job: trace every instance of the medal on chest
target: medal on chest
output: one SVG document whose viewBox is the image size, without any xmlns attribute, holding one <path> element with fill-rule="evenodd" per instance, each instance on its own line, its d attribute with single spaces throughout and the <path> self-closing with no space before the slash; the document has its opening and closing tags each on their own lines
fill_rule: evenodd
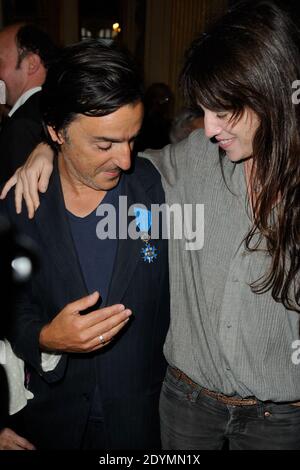
<svg viewBox="0 0 300 470">
<path fill-rule="evenodd" d="M 141 256 L 142 260 L 146 263 L 152 263 L 156 260 L 158 255 L 158 251 L 154 244 L 150 242 L 151 238 L 149 233 L 151 226 L 152 222 L 151 211 L 144 209 L 138 208 L 134 208 L 136 219 L 136 225 L 140 231 L 140 238 L 143 243 L 143 246 L 140 251 Z"/>
</svg>

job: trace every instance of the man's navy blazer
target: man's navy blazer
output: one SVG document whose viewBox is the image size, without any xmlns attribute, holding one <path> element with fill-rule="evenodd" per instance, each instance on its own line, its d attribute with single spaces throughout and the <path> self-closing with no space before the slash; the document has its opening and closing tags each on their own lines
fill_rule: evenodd
<svg viewBox="0 0 300 470">
<path fill-rule="evenodd" d="M 125 328 L 108 346 L 94 353 L 84 354 L 64 354 L 55 370 L 51 372 L 42 372 L 38 336 L 41 328 L 69 303 L 88 294 L 72 238 L 65 208 L 57 164 L 48 189 L 41 197 L 41 204 L 33 220 L 29 220 L 24 207 L 21 215 L 15 214 L 13 193 L 9 195 L 7 201 L 1 202 L 1 208 L 22 233 L 28 236 L 35 242 L 40 263 L 40 268 L 29 285 L 17 301 L 10 340 L 17 355 L 26 361 L 28 386 L 35 396 L 25 407 L 26 428 L 23 435 L 39 448 L 56 449 L 80 448 L 88 416 L 97 376 L 102 399 L 105 427 L 105 441 L 102 448 L 111 449 L 128 449 L 157 448 L 160 444 L 158 407 L 160 389 L 165 372 L 166 364 L 163 354 L 163 345 L 169 322 L 169 291 L 167 241 L 160 239 L 152 242 L 158 251 L 157 259 L 151 263 L 144 262 L 140 253 L 144 245 L 142 240 L 118 239 L 117 253 L 106 305 L 122 303 L 134 313 Z M 128 198 L 128 206 L 139 203 L 149 207 L 152 203 L 160 204 L 164 202 L 164 195 L 159 175 L 150 162 L 137 157 L 134 172 L 123 175 L 125 192 Z"/>
<path fill-rule="evenodd" d="M 41 92 L 39 91 L 32 95 L 23 105 L 19 107 L 11 117 L 7 119 L 0 133 L 0 183 L 3 183 L 12 176 L 16 169 L 24 163 L 31 152 L 42 139 L 43 135 L 42 115 L 40 109 L 40 100 Z"/>
</svg>

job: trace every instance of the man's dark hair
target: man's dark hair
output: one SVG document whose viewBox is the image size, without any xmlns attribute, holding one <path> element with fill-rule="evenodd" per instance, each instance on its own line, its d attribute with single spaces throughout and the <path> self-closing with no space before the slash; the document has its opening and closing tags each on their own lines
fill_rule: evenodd
<svg viewBox="0 0 300 470">
<path fill-rule="evenodd" d="M 16 35 L 16 43 L 18 51 L 18 57 L 17 68 L 19 67 L 23 59 L 30 53 L 34 53 L 38 55 L 47 70 L 51 64 L 58 54 L 59 50 L 54 44 L 49 36 L 43 31 L 33 25 L 28 24 L 20 27 Z"/>
<path fill-rule="evenodd" d="M 143 91 L 141 81 L 135 65 L 131 58 L 126 52 L 119 49 L 114 45 L 107 45 L 99 40 L 88 40 L 68 46 L 62 52 L 59 57 L 49 70 L 46 81 L 43 87 L 41 103 L 44 123 L 53 127 L 57 132 L 64 129 L 75 119 L 76 115 L 81 114 L 88 116 L 102 116 L 110 114 L 125 105 L 134 103 L 142 99 Z"/>
</svg>

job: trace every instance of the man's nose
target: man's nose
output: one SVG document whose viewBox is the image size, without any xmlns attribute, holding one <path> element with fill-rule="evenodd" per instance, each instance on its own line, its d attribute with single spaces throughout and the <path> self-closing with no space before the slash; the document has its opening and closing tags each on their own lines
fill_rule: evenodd
<svg viewBox="0 0 300 470">
<path fill-rule="evenodd" d="M 205 134 L 208 138 L 211 138 L 219 134 L 222 130 L 218 117 L 213 112 L 207 111 L 209 112 L 205 112 L 204 120 L 204 124 Z"/>
<path fill-rule="evenodd" d="M 131 160 L 132 152 L 131 145 L 128 143 L 123 143 L 119 146 L 121 147 L 118 150 L 117 161 L 117 165 L 124 171 L 129 170 L 131 166 Z"/>
</svg>

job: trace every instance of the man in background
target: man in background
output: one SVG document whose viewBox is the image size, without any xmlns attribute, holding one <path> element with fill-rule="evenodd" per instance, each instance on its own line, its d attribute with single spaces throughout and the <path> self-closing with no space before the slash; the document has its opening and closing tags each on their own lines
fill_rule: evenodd
<svg viewBox="0 0 300 470">
<path fill-rule="evenodd" d="M 58 51 L 47 34 L 32 25 L 14 24 L 3 29 L 0 33 L 0 78 L 5 84 L 6 104 L 11 107 L 7 120 L 3 126 L 0 135 L 0 182 L 5 181 L 21 165 L 28 154 L 41 139 L 42 123 L 39 103 L 41 87 L 45 81 L 48 67 Z"/>
</svg>

